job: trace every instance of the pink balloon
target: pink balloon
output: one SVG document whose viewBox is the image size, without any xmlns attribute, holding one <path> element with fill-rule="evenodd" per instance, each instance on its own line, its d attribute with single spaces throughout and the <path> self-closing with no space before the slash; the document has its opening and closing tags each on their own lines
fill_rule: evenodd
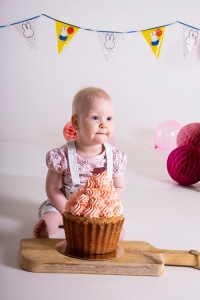
<svg viewBox="0 0 200 300">
<path fill-rule="evenodd" d="M 169 120 L 162 122 L 156 129 L 154 136 L 154 144 L 155 148 L 158 148 L 162 150 L 168 150 L 173 149 L 177 147 L 177 141 L 176 143 L 178 133 L 182 127 L 183 126 L 179 123 L 173 120 Z"/>
<path fill-rule="evenodd" d="M 191 123 L 186 125 L 182 127 L 177 136 L 177 146 L 181 146 L 188 145 L 194 146 L 200 149 L 200 123 L 194 122 L 196 123 Z"/>
</svg>

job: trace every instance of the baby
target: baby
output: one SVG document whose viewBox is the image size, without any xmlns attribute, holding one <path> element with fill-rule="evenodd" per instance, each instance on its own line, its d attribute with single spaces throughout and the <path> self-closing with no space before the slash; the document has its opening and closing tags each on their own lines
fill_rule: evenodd
<svg viewBox="0 0 200 300">
<path fill-rule="evenodd" d="M 39 208 L 39 219 L 34 228 L 33 233 L 36 238 L 47 238 L 56 232 L 59 226 L 63 225 L 62 215 L 65 211 L 65 205 L 71 194 L 77 190 L 80 185 L 84 185 L 87 179 L 91 177 L 96 168 L 106 169 L 110 180 L 114 185 L 119 198 L 121 198 L 125 188 L 125 183 L 124 172 L 127 162 L 126 154 L 121 150 L 117 149 L 106 142 L 114 135 L 114 112 L 112 100 L 104 90 L 92 87 L 88 87 L 79 91 L 75 96 L 72 103 L 72 111 L 71 122 L 73 127 L 77 134 L 77 140 L 68 141 L 67 144 L 59 148 L 53 149 L 47 153 L 46 162 L 48 169 L 46 180 L 46 191 L 48 199 Z"/>
</svg>

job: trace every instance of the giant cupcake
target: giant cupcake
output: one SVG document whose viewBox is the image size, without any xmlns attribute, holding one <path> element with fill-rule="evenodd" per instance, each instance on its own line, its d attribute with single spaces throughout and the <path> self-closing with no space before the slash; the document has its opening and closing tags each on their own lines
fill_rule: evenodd
<svg viewBox="0 0 200 300">
<path fill-rule="evenodd" d="M 78 191 L 71 195 L 69 200 L 66 203 L 65 211 L 63 215 L 63 221 L 67 245 L 69 249 L 80 252 L 90 254 L 103 254 L 113 252 L 116 248 L 122 228 L 124 222 L 124 218 L 122 214 L 122 207 L 121 202 L 116 193 L 115 188 L 109 181 L 106 171 L 98 174 L 94 174 L 90 179 L 86 181 L 85 186 L 79 187 Z"/>
</svg>

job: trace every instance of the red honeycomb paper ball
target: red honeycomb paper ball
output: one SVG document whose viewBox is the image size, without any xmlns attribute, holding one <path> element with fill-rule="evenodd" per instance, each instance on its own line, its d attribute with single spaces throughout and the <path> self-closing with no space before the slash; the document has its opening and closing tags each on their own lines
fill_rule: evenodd
<svg viewBox="0 0 200 300">
<path fill-rule="evenodd" d="M 64 137 L 67 141 L 70 140 L 75 140 L 77 138 L 77 134 L 73 128 L 70 120 L 64 127 L 63 129 L 63 133 Z"/>
<path fill-rule="evenodd" d="M 188 145 L 186 146 L 180 146 L 173 150 L 169 155 L 167 161 L 167 169 L 169 174 L 173 180 L 182 185 L 191 185 L 197 183 L 200 179 L 200 151 L 195 147 Z"/>
<path fill-rule="evenodd" d="M 190 145 L 197 147 L 200 149 L 200 123 L 196 123 L 198 122 L 194 123 L 191 123 L 186 125 L 181 128 L 177 136 L 177 146 Z"/>
</svg>

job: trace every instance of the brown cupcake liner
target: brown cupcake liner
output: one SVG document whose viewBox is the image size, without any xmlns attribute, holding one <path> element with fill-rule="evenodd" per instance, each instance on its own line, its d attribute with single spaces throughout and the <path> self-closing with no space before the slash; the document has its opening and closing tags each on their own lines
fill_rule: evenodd
<svg viewBox="0 0 200 300">
<path fill-rule="evenodd" d="M 97 218 L 91 219 L 79 216 L 74 216 L 69 213 L 63 213 L 63 222 L 67 244 L 70 249 L 84 253 L 93 254 L 102 254 L 109 253 L 114 251 L 117 245 L 124 221 L 123 215 L 118 217 L 106 218 Z"/>
</svg>

